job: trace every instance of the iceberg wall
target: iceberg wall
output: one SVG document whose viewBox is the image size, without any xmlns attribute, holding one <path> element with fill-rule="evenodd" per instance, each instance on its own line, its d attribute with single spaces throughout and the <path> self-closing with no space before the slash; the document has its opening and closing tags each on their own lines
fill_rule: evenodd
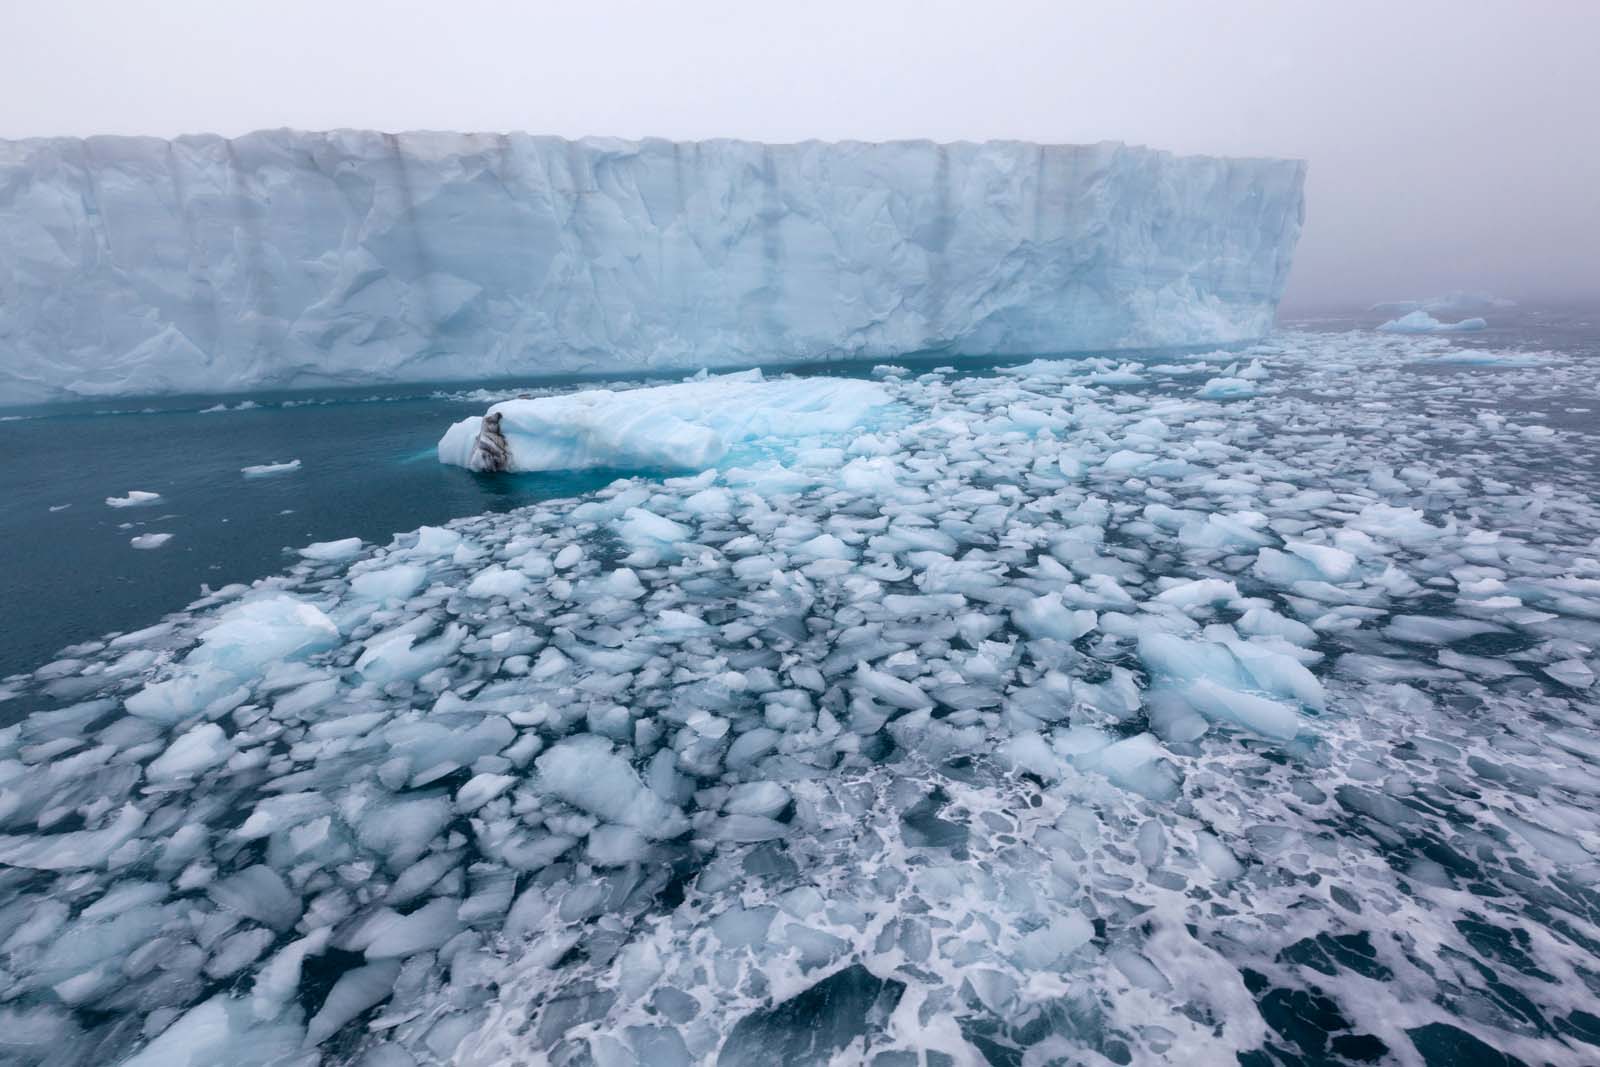
<svg viewBox="0 0 1600 1067">
<path fill-rule="evenodd" d="M 1019 355 L 1247 340 L 1269 330 L 1302 222 L 1303 162 L 1182 157 L 1141 147 L 908 142 L 767 144 L 724 140 L 686 143 L 477 134 L 267 131 L 239 137 L 41 139 L 0 142 L 0 404 L 119 393 L 217 392 L 257 388 L 765 365 L 917 353 Z"/>
</svg>

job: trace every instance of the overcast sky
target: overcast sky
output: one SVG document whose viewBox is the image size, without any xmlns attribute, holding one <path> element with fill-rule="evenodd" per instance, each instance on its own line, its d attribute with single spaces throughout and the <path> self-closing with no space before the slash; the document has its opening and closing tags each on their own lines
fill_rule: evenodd
<svg viewBox="0 0 1600 1067">
<path fill-rule="evenodd" d="M 1117 139 L 1187 152 L 1297 156 L 1310 160 L 1307 225 L 1290 285 L 1290 305 L 1428 295 L 1451 288 L 1483 289 L 1522 298 L 1600 295 L 1600 2 L 1366 0 L 1124 4 L 1031 0 L 807 0 L 803 2 L 379 0 L 0 0 L 0 137 L 213 131 L 233 135 L 264 127 L 501 130 L 562 134 L 766 139 L 1012 138 L 1065 143 Z"/>
</svg>

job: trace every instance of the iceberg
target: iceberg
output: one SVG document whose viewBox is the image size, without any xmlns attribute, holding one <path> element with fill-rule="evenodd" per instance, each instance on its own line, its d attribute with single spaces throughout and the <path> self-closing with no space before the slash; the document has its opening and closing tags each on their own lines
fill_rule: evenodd
<svg viewBox="0 0 1600 1067">
<path fill-rule="evenodd" d="M 820 377 L 767 381 L 758 370 L 734 375 L 710 376 L 683 383 L 618 391 L 600 389 L 497 403 L 483 417 L 472 416 L 450 426 L 436 448 L 441 462 L 474 470 L 523 472 L 589 469 L 699 471 L 714 465 L 738 444 L 760 440 L 842 432 L 853 428 L 875 409 L 889 405 L 890 397 L 880 385 L 865 381 Z"/>
<path fill-rule="evenodd" d="M 1427 311 L 1416 310 L 1384 323 L 1377 328 L 1380 332 L 1419 334 L 1478 331 L 1487 328 L 1487 321 L 1479 316 L 1451 323 L 1442 322 L 1432 317 Z"/>
<path fill-rule="evenodd" d="M 210 393 L 268 388 L 733 368 L 926 353 L 1007 356 L 1245 341 L 1269 331 L 1303 221 L 1303 162 L 1187 156 L 1115 143 L 1078 146 L 1021 143 L 636 141 L 487 134 L 275 131 L 239 136 L 0 140 L 0 405 L 117 394 Z"/>
</svg>

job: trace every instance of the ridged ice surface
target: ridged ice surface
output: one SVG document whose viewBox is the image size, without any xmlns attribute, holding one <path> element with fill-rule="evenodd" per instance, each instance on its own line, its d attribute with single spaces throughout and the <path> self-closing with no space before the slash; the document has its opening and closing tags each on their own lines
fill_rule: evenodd
<svg viewBox="0 0 1600 1067">
<path fill-rule="evenodd" d="M 83 645 L 3 691 L 32 714 L 0 734 L 0 1059 L 21 1064 L 365 1063 L 750 1064 L 1581 1064 L 1600 1056 L 1599 729 L 1600 560 L 1592 368 L 1562 353 L 1455 352 L 1438 339 L 1289 333 L 1247 352 L 1122 365 L 1101 359 L 1034 363 L 993 374 L 882 374 L 890 403 L 867 428 L 775 444 L 777 459 L 727 461 L 695 477 L 623 480 L 593 495 L 399 535 L 387 547 L 332 542 L 281 577 L 219 591 L 153 628 Z"/>
<path fill-rule="evenodd" d="M 1184 157 L 1126 145 L 1042 146 L 1031 144 L 642 142 L 515 135 L 270 132 L 238 138 L 0 140 L 0 404 L 117 393 L 220 392 L 258 387 L 760 365 L 938 349 L 954 354 L 1021 355 L 1122 347 L 1219 343 L 1261 337 L 1270 326 L 1300 229 L 1302 162 Z"/>
</svg>

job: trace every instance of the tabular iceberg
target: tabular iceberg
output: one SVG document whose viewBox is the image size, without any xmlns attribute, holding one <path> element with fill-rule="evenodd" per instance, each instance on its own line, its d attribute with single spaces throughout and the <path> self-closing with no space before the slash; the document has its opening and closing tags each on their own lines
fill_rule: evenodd
<svg viewBox="0 0 1600 1067">
<path fill-rule="evenodd" d="M 1301 227 L 1303 162 L 1182 157 L 1141 147 L 932 142 L 763 144 L 725 140 L 686 143 L 451 133 L 283 132 L 237 137 L 38 139 L 0 143 L 0 404 L 93 395 L 739 366 L 924 352 L 1012 355 L 1246 340 L 1268 331 Z"/>
</svg>

